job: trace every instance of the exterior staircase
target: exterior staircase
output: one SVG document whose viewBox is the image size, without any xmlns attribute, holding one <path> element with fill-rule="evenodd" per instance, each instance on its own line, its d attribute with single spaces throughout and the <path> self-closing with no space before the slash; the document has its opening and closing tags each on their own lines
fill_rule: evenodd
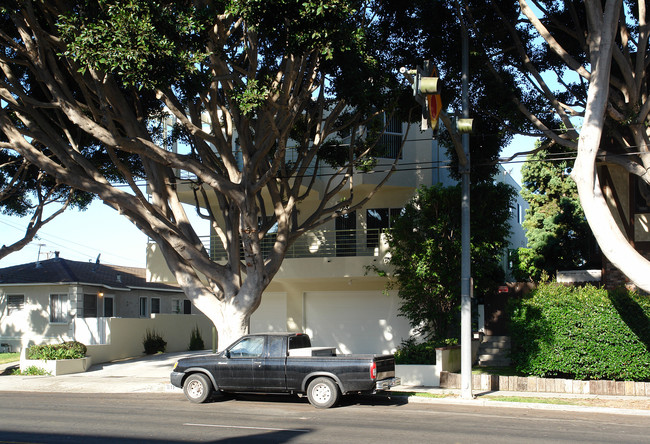
<svg viewBox="0 0 650 444">
<path fill-rule="evenodd" d="M 478 365 L 484 367 L 500 367 L 509 366 L 511 363 L 509 355 L 511 347 L 511 341 L 509 336 L 483 336 L 483 342 L 479 345 L 478 356 Z"/>
</svg>

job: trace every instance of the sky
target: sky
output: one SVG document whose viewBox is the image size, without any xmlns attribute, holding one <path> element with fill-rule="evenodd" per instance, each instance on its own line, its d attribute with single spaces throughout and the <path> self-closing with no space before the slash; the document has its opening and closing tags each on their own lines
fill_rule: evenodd
<svg viewBox="0 0 650 444">
<path fill-rule="evenodd" d="M 98 255 L 101 263 L 145 268 L 146 264 L 146 250 L 148 238 L 124 217 L 100 201 L 95 200 L 86 211 L 68 210 L 43 227 L 39 232 L 36 239 L 20 251 L 13 253 L 0 260 L 0 268 L 37 261 L 40 253 L 40 260 L 52 258 L 55 251 L 59 251 L 61 257 L 71 260 L 96 262 Z M 14 242 L 23 235 L 29 219 L 0 215 L 0 246 Z M 535 138 L 516 137 L 511 144 L 501 152 L 502 158 L 517 152 L 532 150 Z M 209 235 L 209 226 L 207 222 L 198 218 L 192 209 L 187 209 L 188 216 L 198 228 L 197 232 L 200 236 Z M 518 159 L 503 166 L 520 185 L 521 182 L 520 168 L 524 159 Z"/>
</svg>

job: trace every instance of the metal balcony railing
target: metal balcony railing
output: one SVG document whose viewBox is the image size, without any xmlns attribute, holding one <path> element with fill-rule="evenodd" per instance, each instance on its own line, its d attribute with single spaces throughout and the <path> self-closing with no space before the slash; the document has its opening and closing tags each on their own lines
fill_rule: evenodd
<svg viewBox="0 0 650 444">
<path fill-rule="evenodd" d="M 289 259 L 293 258 L 346 257 L 366 257 L 379 256 L 381 245 L 381 229 L 347 229 L 345 230 L 319 230 L 309 232 L 303 235 L 287 250 L 285 258 Z M 213 261 L 223 261 L 227 259 L 226 252 L 217 236 L 205 236 L 201 238 Z M 262 242 L 262 250 L 265 258 L 272 250 L 275 240 L 275 234 L 269 233 Z M 242 258 L 244 252 L 239 250 Z"/>
</svg>

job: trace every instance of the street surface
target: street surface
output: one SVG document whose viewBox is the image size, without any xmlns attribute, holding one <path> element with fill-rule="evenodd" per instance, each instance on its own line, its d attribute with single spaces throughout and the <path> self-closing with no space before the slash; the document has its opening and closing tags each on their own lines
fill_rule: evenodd
<svg viewBox="0 0 650 444">
<path fill-rule="evenodd" d="M 306 400 L 295 397 L 243 396 L 199 405 L 188 402 L 182 393 L 104 394 L 3 392 L 0 397 L 0 443 L 108 443 L 157 442 L 164 443 L 187 442 L 222 443 L 252 442 L 293 443 L 374 443 L 388 442 L 415 443 L 637 443 L 648 442 L 650 435 L 650 418 L 608 414 L 412 403 L 406 404 L 399 400 L 384 400 L 371 397 L 344 398 L 342 406 L 326 410 L 315 409 Z"/>
</svg>

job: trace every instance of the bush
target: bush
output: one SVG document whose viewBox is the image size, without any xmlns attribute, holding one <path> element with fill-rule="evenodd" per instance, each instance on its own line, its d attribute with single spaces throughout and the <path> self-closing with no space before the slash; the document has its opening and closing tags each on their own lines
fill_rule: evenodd
<svg viewBox="0 0 650 444">
<path fill-rule="evenodd" d="M 147 329 L 145 336 L 143 339 L 144 353 L 148 355 L 152 354 L 161 353 L 165 352 L 167 343 L 157 332 Z"/>
<path fill-rule="evenodd" d="M 437 340 L 422 342 L 417 342 L 415 338 L 411 337 L 410 339 L 404 340 L 394 354 L 395 358 L 395 363 L 400 365 L 409 364 L 415 364 L 434 365 L 436 362 L 436 354 L 435 349 L 439 347 L 443 347 L 451 345 L 457 345 L 458 341 L 454 339 Z"/>
<path fill-rule="evenodd" d="M 510 326 L 513 346 L 511 355 L 513 364 L 518 372 L 541 377 L 565 377 L 585 380 L 592 379 L 607 379 L 641 381 L 650 381 L 650 298 L 626 290 L 608 291 L 591 286 L 581 287 L 567 287 L 556 284 L 542 284 L 525 299 L 511 301 L 509 308 L 511 322 Z"/>
<path fill-rule="evenodd" d="M 21 375 L 34 376 L 47 375 L 51 375 L 51 373 L 39 367 L 35 366 L 30 366 L 25 369 L 25 370 L 21 372 L 18 368 L 13 371 L 12 375 Z"/>
<path fill-rule="evenodd" d="M 190 339 L 189 350 L 191 351 L 200 350 L 204 350 L 205 348 L 204 342 L 201 335 L 198 325 L 197 324 L 193 330 L 192 330 Z"/>
<path fill-rule="evenodd" d="M 80 359 L 85 357 L 87 349 L 85 345 L 76 341 L 71 341 L 58 344 L 53 344 L 35 345 L 28 348 L 26 353 L 27 359 L 42 360 Z"/>
</svg>

